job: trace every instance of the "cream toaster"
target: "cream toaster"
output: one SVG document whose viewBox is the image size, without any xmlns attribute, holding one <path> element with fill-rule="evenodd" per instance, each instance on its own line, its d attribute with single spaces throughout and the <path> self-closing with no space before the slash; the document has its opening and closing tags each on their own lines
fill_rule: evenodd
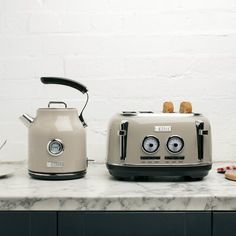
<svg viewBox="0 0 236 236">
<path fill-rule="evenodd" d="M 211 131 L 210 123 L 206 117 L 198 113 L 163 113 L 154 113 L 150 111 L 142 111 L 138 112 L 132 111 L 126 111 L 116 115 L 111 119 L 108 130 L 108 151 L 106 164 L 111 175 L 117 178 L 126 178 L 144 176 L 142 177 L 157 176 L 178 176 L 185 177 L 189 179 L 201 179 L 207 175 L 212 165 L 212 154 Z"/>
</svg>

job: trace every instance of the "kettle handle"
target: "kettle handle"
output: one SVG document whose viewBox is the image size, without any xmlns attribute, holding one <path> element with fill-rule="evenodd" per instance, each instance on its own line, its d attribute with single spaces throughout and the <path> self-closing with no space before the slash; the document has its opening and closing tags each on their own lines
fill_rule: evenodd
<svg viewBox="0 0 236 236">
<path fill-rule="evenodd" d="M 84 94 L 84 93 L 88 92 L 87 88 L 85 86 L 78 82 L 68 79 L 57 77 L 41 77 L 41 82 L 45 84 L 56 84 L 68 86 L 74 88 L 78 90 Z"/>
<path fill-rule="evenodd" d="M 41 82 L 45 84 L 55 84 L 68 86 L 74 88 L 78 90 L 82 93 L 87 95 L 87 99 L 85 104 L 79 116 L 79 118 L 82 123 L 84 127 L 87 127 L 87 125 L 84 120 L 83 116 L 83 112 L 85 108 L 87 105 L 89 98 L 88 94 L 88 90 L 85 86 L 80 83 L 69 79 L 57 77 L 41 77 Z"/>
</svg>

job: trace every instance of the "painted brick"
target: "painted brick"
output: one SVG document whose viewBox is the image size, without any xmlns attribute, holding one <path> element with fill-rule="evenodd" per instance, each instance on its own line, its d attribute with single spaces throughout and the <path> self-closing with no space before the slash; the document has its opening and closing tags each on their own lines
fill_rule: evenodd
<svg viewBox="0 0 236 236">
<path fill-rule="evenodd" d="M 36 77 L 40 77 L 44 75 L 51 76 L 64 76 L 64 67 L 63 58 L 53 57 L 46 56 L 48 57 L 40 57 L 36 58 L 26 57 L 12 57 L 4 59 L 0 59 L 0 80 L 8 80 L 6 79 L 15 80 L 24 79 L 24 80 Z"/>
<path fill-rule="evenodd" d="M 26 79 L 31 78 L 34 76 L 36 68 L 35 63 L 36 62 L 35 59 L 22 57 L 12 57 L 4 58 L 3 56 L 1 60 L 0 58 L 0 65 L 2 66 L 2 70 L 0 80 L 15 79 Z"/>
<path fill-rule="evenodd" d="M 115 32 L 118 33 L 122 33 L 124 25 L 124 20 L 123 15 L 119 14 L 110 13 L 108 14 L 92 14 L 91 17 L 91 22 L 93 30 L 94 31 L 100 33 L 111 33 Z"/>
<path fill-rule="evenodd" d="M 75 32 L 80 33 L 87 33 L 92 31 L 91 19 L 91 15 L 86 13 L 82 13 L 78 14 L 74 13 L 64 13 L 60 15 L 62 28 L 62 32 L 66 32 L 71 33 Z"/>
<path fill-rule="evenodd" d="M 10 12 L 5 12 L 1 14 L 2 26 L 2 33 L 4 33 L 6 35 L 15 35 L 20 36 L 18 35 L 23 35 L 27 34 L 29 29 L 28 24 L 30 13 L 17 13 L 15 12 L 14 14 Z"/>
<path fill-rule="evenodd" d="M 8 81 L 4 81 L 4 86 L 1 86 L 0 89 L 0 99 L 5 101 L 9 102 L 12 100 L 23 100 L 23 102 L 29 98 L 32 99 L 38 99 L 41 93 L 43 93 L 41 84 L 40 85 L 39 81 L 33 80 L 6 80 Z"/>
<path fill-rule="evenodd" d="M 4 11 L 11 12 L 17 11 L 28 12 L 33 12 L 42 10 L 43 6 L 42 1 L 40 0 L 23 0 L 19 1 L 11 0 L 1 0 Z"/>
<path fill-rule="evenodd" d="M 80 36 L 75 35 L 71 36 L 66 35 L 58 36 L 49 36 L 44 39 L 44 52 L 50 54 L 64 54 L 97 55 L 101 56 L 122 55 L 124 56 L 129 55 L 149 55 L 182 54 L 229 54 L 234 55 L 236 52 L 236 44 L 234 43 L 236 39 L 236 34 L 232 34 L 228 35 L 178 35 L 174 36 L 169 35 L 155 36 L 131 36 L 125 35 L 115 36 L 111 35 L 107 36 L 86 36 L 88 35 Z"/>
<path fill-rule="evenodd" d="M 108 57 L 110 58 L 98 57 L 91 57 L 87 58 L 83 57 L 71 57 L 65 59 L 65 72 L 67 76 L 71 77 L 89 77 L 96 78 L 106 76 L 113 77 L 113 75 L 120 76 L 124 74 L 124 62 L 123 58 L 116 58 Z"/>
<path fill-rule="evenodd" d="M 119 32 L 121 33 L 123 29 L 123 15 L 119 14 L 105 13 L 89 13 L 85 12 L 87 13 L 64 13 L 60 15 L 60 16 L 62 23 L 62 32 L 67 32 L 74 33 L 72 32 L 83 33 L 110 33 Z"/>
<path fill-rule="evenodd" d="M 108 9 L 109 0 L 99 0 L 101 1 L 93 0 L 78 0 L 80 1 L 74 0 L 67 1 L 63 0 L 45 0 L 45 7 L 50 10 L 60 12 L 68 11 L 71 12 L 84 12 L 93 11 L 97 12 L 98 11 L 103 11 L 107 9 Z"/>
<path fill-rule="evenodd" d="M 208 34 L 206 35 L 215 34 L 220 34 L 223 32 L 235 32 L 236 26 L 236 16 L 235 12 L 217 12 L 215 11 L 211 12 L 204 10 L 206 11 L 187 11 L 158 13 L 154 11 L 148 12 L 140 12 L 128 13 L 124 15 L 124 32 L 128 34 L 132 33 L 147 34 L 159 34 L 175 34 L 179 33 L 186 34 Z"/>
<path fill-rule="evenodd" d="M 59 14 L 51 13 L 40 13 L 36 14 L 36 13 L 31 15 L 29 23 L 29 28 L 30 32 L 35 33 L 49 33 L 60 32 L 61 30 L 61 26 L 60 19 L 58 15 Z"/>
<path fill-rule="evenodd" d="M 18 118 L 24 111 L 34 116 L 38 107 L 47 107 L 48 101 L 53 100 L 61 100 L 66 102 L 69 107 L 76 107 L 80 112 L 85 101 L 85 96 L 71 88 L 54 85 L 42 85 L 39 79 L 42 76 L 63 76 L 79 81 L 88 87 L 90 95 L 90 101 L 84 115 L 88 125 L 88 157 L 100 162 L 104 161 L 106 156 L 107 126 L 112 115 L 123 110 L 146 110 L 161 111 L 164 100 L 173 100 L 177 112 L 180 101 L 189 100 L 193 103 L 194 111 L 203 113 L 211 120 L 213 135 L 213 160 L 236 160 L 236 146 L 234 142 L 236 138 L 235 108 L 236 96 L 235 92 L 236 84 L 236 4 L 235 0 L 175 0 L 157 1 L 133 0 L 24 0 L 20 1 L 2 0 L 0 6 L 0 106 L 2 110 L 0 124 L 0 138 L 8 136 L 8 145 L 0 154 L 4 160 L 21 160 L 27 158 L 27 130 L 20 122 Z M 18 149 L 18 156 L 11 156 L 11 148 Z M 222 113 L 224 118 L 228 122 L 222 122 Z"/>
<path fill-rule="evenodd" d="M 31 56 L 40 55 L 42 51 L 42 39 L 36 36 L 5 36 L 1 36 L 0 34 L 0 58 L 3 58 L 11 56 L 15 57 L 18 56 Z"/>
<path fill-rule="evenodd" d="M 230 10 L 235 9 L 236 5 L 234 0 L 230 0 L 226 2 L 223 0 L 201 0 L 197 1 L 191 0 L 169 0 L 163 1 L 149 0 L 148 2 L 144 0 L 136 0 L 135 3 L 131 0 L 114 0 L 110 2 L 109 10 L 120 11 L 150 11 L 154 10 L 159 11 L 171 11 L 192 10 L 200 10 L 204 9 L 211 10 Z"/>
</svg>

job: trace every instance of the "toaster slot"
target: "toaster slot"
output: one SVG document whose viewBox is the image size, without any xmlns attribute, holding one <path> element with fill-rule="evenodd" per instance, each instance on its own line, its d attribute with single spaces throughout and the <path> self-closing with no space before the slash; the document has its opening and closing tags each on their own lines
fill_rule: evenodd
<svg viewBox="0 0 236 236">
<path fill-rule="evenodd" d="M 204 122 L 202 121 L 196 121 L 197 138 L 198 152 L 198 159 L 201 160 L 204 158 L 204 135 L 208 135 L 208 130 L 204 130 Z"/>
<path fill-rule="evenodd" d="M 121 125 L 120 126 L 119 137 L 120 135 L 120 158 L 121 160 L 125 160 L 126 156 L 127 147 L 127 143 L 128 127 L 128 121 L 122 121 Z"/>
</svg>

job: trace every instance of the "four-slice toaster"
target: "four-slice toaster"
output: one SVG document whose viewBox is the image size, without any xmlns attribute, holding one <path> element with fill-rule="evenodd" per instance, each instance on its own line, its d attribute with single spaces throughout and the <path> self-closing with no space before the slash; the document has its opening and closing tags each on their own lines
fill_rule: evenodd
<svg viewBox="0 0 236 236">
<path fill-rule="evenodd" d="M 155 113 L 148 111 L 139 112 L 131 111 L 127 111 L 116 115 L 111 119 L 108 130 L 108 151 L 106 164 L 110 174 L 117 178 L 125 178 L 141 176 L 180 176 L 187 177 L 191 179 L 201 179 L 207 175 L 212 165 L 212 159 L 211 128 L 208 119 L 202 115 L 197 113 Z"/>
</svg>

